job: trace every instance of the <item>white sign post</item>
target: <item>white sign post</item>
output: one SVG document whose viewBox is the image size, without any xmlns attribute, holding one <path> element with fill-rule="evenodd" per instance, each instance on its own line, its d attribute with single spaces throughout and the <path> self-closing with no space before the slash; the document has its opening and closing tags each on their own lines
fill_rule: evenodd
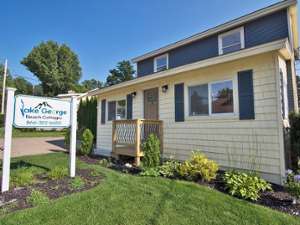
<svg viewBox="0 0 300 225">
<path fill-rule="evenodd" d="M 76 139 L 77 121 L 77 98 L 74 96 L 73 95 L 71 102 L 71 135 L 70 140 L 69 165 L 70 177 L 74 177 L 76 168 L 75 169 L 76 159 Z"/>
<path fill-rule="evenodd" d="M 14 93 L 16 89 L 12 88 L 7 88 L 7 98 L 5 118 L 5 127 L 4 148 L 3 157 L 2 180 L 1 192 L 9 191 L 10 160 L 11 155 L 12 125 L 18 128 L 71 128 L 69 169 L 71 178 L 75 176 L 76 152 L 76 140 L 77 118 L 77 99 L 74 95 L 71 102 L 59 99 L 24 95 L 17 95 L 14 99 Z"/>
<path fill-rule="evenodd" d="M 5 117 L 5 124 L 4 145 L 3 155 L 2 172 L 2 180 L 1 191 L 4 192 L 9 190 L 9 186 L 10 168 L 11 148 L 12 136 L 13 110 L 14 106 L 14 93 L 16 89 L 12 88 L 6 88 L 7 92 L 7 99 Z"/>
</svg>

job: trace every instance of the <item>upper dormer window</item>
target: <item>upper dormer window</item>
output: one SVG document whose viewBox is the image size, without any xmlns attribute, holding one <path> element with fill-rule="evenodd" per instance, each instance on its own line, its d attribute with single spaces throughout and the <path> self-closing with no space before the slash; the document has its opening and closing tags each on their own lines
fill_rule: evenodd
<svg viewBox="0 0 300 225">
<path fill-rule="evenodd" d="M 154 59 L 154 72 L 158 72 L 168 69 L 168 54 L 164 54 L 164 55 L 159 56 L 155 58 Z"/>
<path fill-rule="evenodd" d="M 232 52 L 237 51 L 244 48 L 245 47 L 244 40 L 244 28 L 242 27 L 239 28 L 222 34 L 218 36 L 219 54 L 219 55 Z"/>
</svg>

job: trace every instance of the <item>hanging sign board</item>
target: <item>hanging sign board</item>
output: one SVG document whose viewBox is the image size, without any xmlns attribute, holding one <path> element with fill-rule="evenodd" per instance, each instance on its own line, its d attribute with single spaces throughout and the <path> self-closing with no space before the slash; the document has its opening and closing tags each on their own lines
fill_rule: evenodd
<svg viewBox="0 0 300 225">
<path fill-rule="evenodd" d="M 18 128 L 63 128 L 70 127 L 70 116 L 71 102 L 59 99 L 42 97 L 31 96 L 21 95 L 17 95 L 15 98 L 14 114 L 13 121 L 13 125 Z"/>
</svg>

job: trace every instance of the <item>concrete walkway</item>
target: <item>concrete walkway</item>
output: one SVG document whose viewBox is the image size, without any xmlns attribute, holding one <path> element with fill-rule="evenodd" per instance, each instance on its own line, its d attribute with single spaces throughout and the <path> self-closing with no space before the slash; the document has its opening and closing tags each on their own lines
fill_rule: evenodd
<svg viewBox="0 0 300 225">
<path fill-rule="evenodd" d="M 61 151 L 67 151 L 64 147 L 64 138 L 62 137 L 28 137 L 24 138 L 13 138 L 12 143 L 12 157 L 16 157 L 28 155 L 46 154 Z M 3 139 L 0 139 L 0 158 L 2 158 L 3 152 Z"/>
</svg>

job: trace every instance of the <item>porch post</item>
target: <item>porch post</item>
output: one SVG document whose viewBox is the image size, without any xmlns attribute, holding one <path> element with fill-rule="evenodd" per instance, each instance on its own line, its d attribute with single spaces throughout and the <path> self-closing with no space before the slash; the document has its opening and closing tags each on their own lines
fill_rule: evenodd
<svg viewBox="0 0 300 225">
<path fill-rule="evenodd" d="M 2 193 L 9 190 L 10 167 L 11 150 L 12 134 L 12 128 L 14 109 L 14 93 L 16 89 L 14 88 L 6 88 L 7 94 L 7 98 L 5 116 L 5 126 L 4 143 L 3 158 L 2 179 L 1 191 Z"/>
<path fill-rule="evenodd" d="M 139 166 L 140 164 L 140 139 L 141 129 L 140 124 L 141 126 L 141 121 L 142 120 L 138 119 L 136 121 L 136 153 L 135 162 L 136 166 Z"/>
</svg>

